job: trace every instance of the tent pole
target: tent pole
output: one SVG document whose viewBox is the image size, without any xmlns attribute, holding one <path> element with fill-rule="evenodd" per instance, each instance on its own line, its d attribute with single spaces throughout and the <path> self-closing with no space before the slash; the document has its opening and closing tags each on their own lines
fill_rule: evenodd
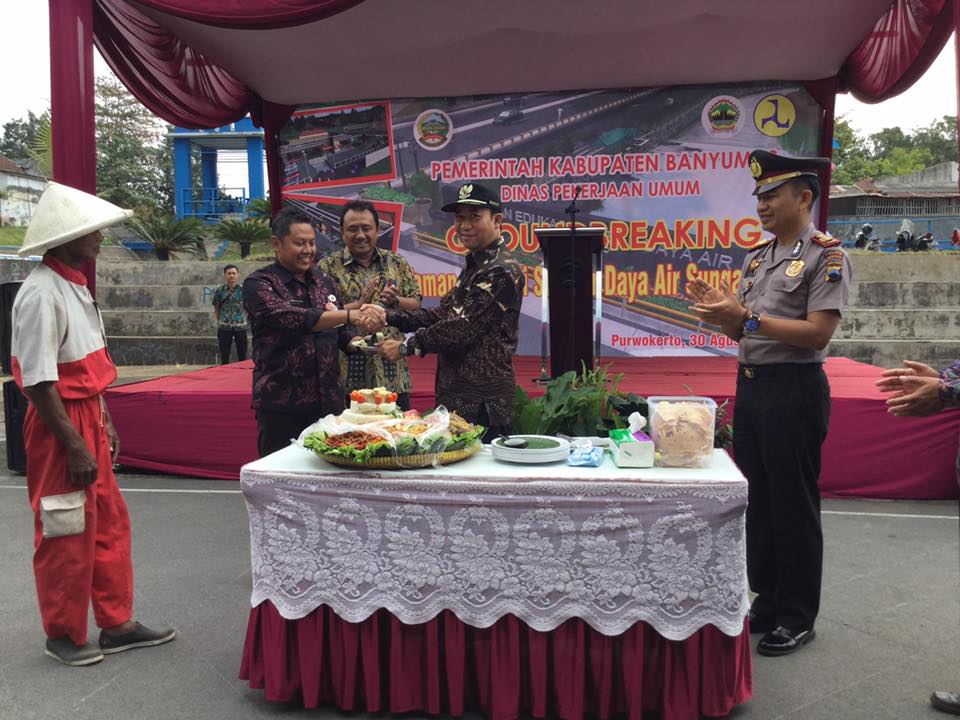
<svg viewBox="0 0 960 720">
<path fill-rule="evenodd" d="M 54 180 L 89 193 L 96 193 L 95 99 L 93 65 L 93 0 L 49 0 L 49 15 L 50 35 L 52 167 Z M 91 262 L 84 269 L 90 292 L 95 293 L 95 263 Z"/>
</svg>

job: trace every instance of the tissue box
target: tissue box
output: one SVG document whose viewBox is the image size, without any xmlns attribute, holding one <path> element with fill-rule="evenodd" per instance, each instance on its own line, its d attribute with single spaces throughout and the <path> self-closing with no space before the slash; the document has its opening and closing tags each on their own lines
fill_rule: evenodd
<svg viewBox="0 0 960 720">
<path fill-rule="evenodd" d="M 647 398 L 650 421 L 648 428 L 656 450 L 656 465 L 666 467 L 708 467 L 712 461 L 717 405 L 711 398 L 692 396 L 651 396 Z"/>
<path fill-rule="evenodd" d="M 618 467 L 629 467 L 648 468 L 654 465 L 655 452 L 652 440 L 644 433 L 640 431 L 632 432 L 628 429 L 614 429 L 609 432 L 609 449 L 615 463 Z"/>
</svg>

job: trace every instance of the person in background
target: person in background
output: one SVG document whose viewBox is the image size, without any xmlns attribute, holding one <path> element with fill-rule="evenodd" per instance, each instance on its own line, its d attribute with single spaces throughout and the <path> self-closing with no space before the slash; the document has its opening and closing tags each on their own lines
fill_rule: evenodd
<svg viewBox="0 0 960 720">
<path fill-rule="evenodd" d="M 242 288 L 239 282 L 239 271 L 236 265 L 229 264 L 224 267 L 224 276 L 225 282 L 214 291 L 212 304 L 218 325 L 218 338 L 220 365 L 229 364 L 232 345 L 236 345 L 237 361 L 246 360 L 247 344 L 247 324 L 243 309 Z"/>
<path fill-rule="evenodd" d="M 341 212 L 341 232 L 345 245 L 344 249 L 321 260 L 318 267 L 338 280 L 345 304 L 343 308 L 358 309 L 364 304 L 375 303 L 392 310 L 412 311 L 420 308 L 422 298 L 418 283 L 408 262 L 398 253 L 378 248 L 379 217 L 375 207 L 369 202 L 356 201 L 346 204 Z M 383 387 L 398 394 L 397 406 L 404 410 L 410 409 L 409 393 L 412 386 L 406 358 L 401 357 L 394 361 L 377 354 L 368 355 L 360 352 L 341 355 L 341 368 L 345 375 L 345 386 L 347 394 L 356 389 Z M 384 332 L 386 338 L 404 340 L 404 335 L 396 327 L 387 327 Z"/>
<path fill-rule="evenodd" d="M 103 661 L 104 655 L 173 641 L 177 631 L 171 628 L 150 629 L 132 620 L 134 595 L 129 514 L 112 469 L 121 447 L 102 394 L 118 375 L 107 350 L 102 320 L 82 269 L 95 260 L 101 248 L 102 230 L 128 219 L 133 214 L 89 194 L 50 182 L 37 205 L 19 255 L 43 255 L 42 263 L 32 271 L 19 290 L 12 311 L 12 373 L 29 402 L 23 429 L 27 460 L 27 482 L 30 504 L 35 514 L 33 566 L 43 628 L 47 636 L 45 654 L 69 666 L 84 666 Z M 101 630 L 97 645 L 87 641 L 88 612 L 92 603 L 94 619 Z"/>
</svg>

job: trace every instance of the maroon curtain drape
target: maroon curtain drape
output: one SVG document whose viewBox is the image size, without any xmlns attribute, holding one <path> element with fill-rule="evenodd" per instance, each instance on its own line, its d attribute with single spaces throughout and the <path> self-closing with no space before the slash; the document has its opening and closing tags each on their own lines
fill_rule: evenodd
<svg viewBox="0 0 960 720">
<path fill-rule="evenodd" d="M 888 11 L 876 24 L 871 32 L 848 57 L 839 74 L 840 90 L 849 92 L 861 102 L 877 103 L 901 93 L 923 75 L 942 49 L 954 28 L 954 0 L 896 0 Z"/>
<path fill-rule="evenodd" d="M 175 125 L 191 128 L 214 128 L 239 120 L 248 114 L 254 95 L 249 88 L 164 29 L 131 5 L 121 0 L 96 0 L 94 10 L 94 33 L 96 46 L 112 70 L 135 97 L 156 115 Z"/>
<path fill-rule="evenodd" d="M 363 0 L 138 0 L 141 5 L 189 20 L 222 27 L 239 28 L 278 28 L 322 20 L 359 4 Z"/>
</svg>

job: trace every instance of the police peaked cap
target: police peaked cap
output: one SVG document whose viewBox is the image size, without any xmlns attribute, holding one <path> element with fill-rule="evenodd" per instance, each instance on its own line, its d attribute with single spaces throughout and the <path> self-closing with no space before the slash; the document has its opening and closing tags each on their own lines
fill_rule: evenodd
<svg viewBox="0 0 960 720">
<path fill-rule="evenodd" d="M 762 150 L 754 150 L 749 157 L 749 169 L 756 184 L 752 194 L 757 195 L 761 193 L 770 191 L 791 180 L 797 178 L 802 179 L 814 188 L 819 191 L 819 172 L 831 167 L 831 159 L 819 157 L 792 157 L 776 154 Z"/>
</svg>

